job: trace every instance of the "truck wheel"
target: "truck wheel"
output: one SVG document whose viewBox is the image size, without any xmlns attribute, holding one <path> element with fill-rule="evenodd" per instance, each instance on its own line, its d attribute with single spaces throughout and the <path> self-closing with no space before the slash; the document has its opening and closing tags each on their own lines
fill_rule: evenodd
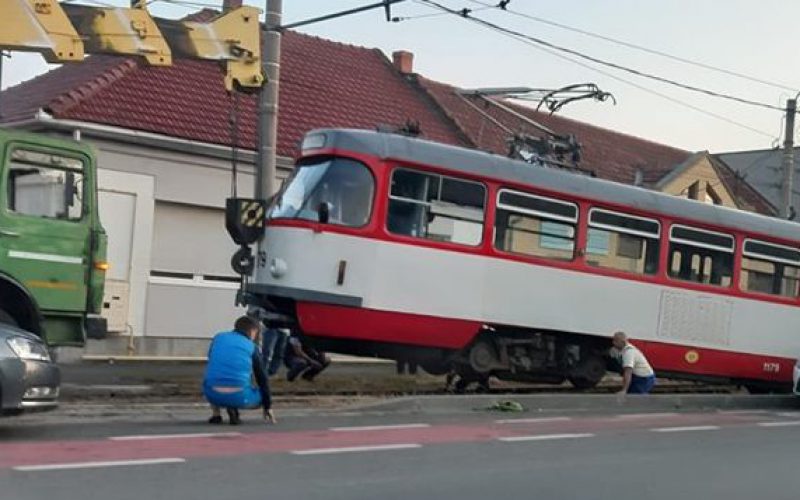
<svg viewBox="0 0 800 500">
<path fill-rule="evenodd" d="M 0 324 L 8 324 L 17 327 L 19 326 L 18 322 L 8 313 L 4 310 L 0 308 Z"/>
</svg>

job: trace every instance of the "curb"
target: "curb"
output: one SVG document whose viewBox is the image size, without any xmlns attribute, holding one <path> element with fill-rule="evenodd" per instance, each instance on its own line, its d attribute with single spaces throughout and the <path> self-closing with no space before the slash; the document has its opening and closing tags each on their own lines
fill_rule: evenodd
<svg viewBox="0 0 800 500">
<path fill-rule="evenodd" d="M 793 409 L 800 410 L 800 398 L 790 395 L 736 395 L 714 394 L 664 394 L 640 396 L 632 395 L 621 398 L 615 395 L 592 395 L 573 394 L 569 395 L 549 394 L 523 395 L 510 394 L 506 395 L 482 395 L 414 396 L 402 397 L 387 401 L 351 407 L 347 410 L 406 413 L 410 412 L 426 414 L 465 413 L 485 410 L 497 402 L 510 400 L 522 404 L 527 412 L 568 412 L 641 410 L 645 411 L 682 410 L 745 410 L 768 409 Z"/>
</svg>

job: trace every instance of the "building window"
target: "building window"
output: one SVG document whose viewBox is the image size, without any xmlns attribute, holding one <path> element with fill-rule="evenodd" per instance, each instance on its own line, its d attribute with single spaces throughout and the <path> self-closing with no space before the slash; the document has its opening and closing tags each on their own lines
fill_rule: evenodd
<svg viewBox="0 0 800 500">
<path fill-rule="evenodd" d="M 716 191 L 710 184 L 706 184 L 706 189 L 704 198 L 704 202 L 707 204 L 718 205 L 722 205 L 722 200 L 720 196 Z"/>
<path fill-rule="evenodd" d="M 660 224 L 657 220 L 639 217 L 598 209 L 591 209 L 589 216 L 589 223 L 586 258 L 589 265 L 640 274 L 656 274 L 658 267 Z"/>
<path fill-rule="evenodd" d="M 392 233 L 444 242 L 475 246 L 481 244 L 482 238 L 486 187 L 479 183 L 428 173 L 399 168 L 392 173 L 387 229 Z"/>
<path fill-rule="evenodd" d="M 24 215 L 53 219 L 76 221 L 83 217 L 84 205 L 84 163 L 79 159 L 52 154 L 21 149 L 17 149 L 12 152 L 7 175 L 7 206 L 10 211 Z"/>
<path fill-rule="evenodd" d="M 740 286 L 742 290 L 788 297 L 798 297 L 800 290 L 800 250 L 794 248 L 749 239 L 744 241 Z"/>
<path fill-rule="evenodd" d="M 578 208 L 575 204 L 504 189 L 498 193 L 495 232 L 495 247 L 499 250 L 514 253 L 560 260 L 572 260 L 574 256 L 576 229 L 578 217 Z"/>
<path fill-rule="evenodd" d="M 671 227 L 669 256 L 670 254 L 669 276 L 680 280 L 726 287 L 731 286 L 734 255 L 734 239 L 732 235 L 679 225 L 675 225 Z"/>
</svg>

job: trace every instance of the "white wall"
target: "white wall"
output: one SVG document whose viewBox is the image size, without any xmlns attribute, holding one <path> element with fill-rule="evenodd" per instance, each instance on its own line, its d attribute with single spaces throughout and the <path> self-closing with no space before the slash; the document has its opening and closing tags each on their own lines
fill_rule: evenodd
<svg viewBox="0 0 800 500">
<path fill-rule="evenodd" d="M 123 285 L 108 287 L 107 292 L 122 294 L 127 293 L 124 316 L 127 324 L 135 334 L 142 335 L 144 331 L 147 296 L 147 278 L 150 270 L 154 210 L 154 191 L 155 179 L 151 176 L 108 170 L 102 168 L 98 169 L 99 207 L 101 221 L 108 235 L 108 259 L 110 266 L 106 279 Z M 106 293 L 105 303 L 109 303 L 112 299 L 110 293 Z"/>
<path fill-rule="evenodd" d="M 110 282 L 109 291 L 119 294 L 122 288 L 114 285 L 129 282 L 130 288 L 127 318 L 135 336 L 153 337 L 207 338 L 220 329 L 227 328 L 242 311 L 234 306 L 237 275 L 230 269 L 230 257 L 236 249 L 224 227 L 224 202 L 231 194 L 231 165 L 229 160 L 93 138 L 84 133 L 84 140 L 96 146 L 100 171 L 100 201 L 101 219 L 109 234 Z M 251 166 L 244 163 L 239 166 L 238 186 L 239 196 L 252 196 L 254 175 Z M 278 174 L 282 178 L 288 174 L 289 159 L 280 159 L 284 167 Z"/>
</svg>

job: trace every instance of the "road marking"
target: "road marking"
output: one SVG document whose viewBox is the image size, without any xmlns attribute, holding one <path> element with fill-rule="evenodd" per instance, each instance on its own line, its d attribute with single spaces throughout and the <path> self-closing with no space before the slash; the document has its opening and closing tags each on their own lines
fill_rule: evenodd
<svg viewBox="0 0 800 500">
<path fill-rule="evenodd" d="M 624 420 L 631 419 L 654 418 L 673 417 L 679 415 L 674 412 L 664 412 L 662 413 L 644 413 L 622 414 L 616 415 L 615 418 Z"/>
<path fill-rule="evenodd" d="M 711 425 L 707 425 L 703 426 L 694 426 L 674 427 L 670 427 L 650 429 L 651 431 L 663 433 L 678 432 L 704 431 L 711 430 L 718 430 L 721 428 L 719 426 Z"/>
<path fill-rule="evenodd" d="M 800 420 L 796 420 L 794 421 L 781 421 L 761 422 L 757 423 L 758 426 L 765 427 L 779 427 L 792 426 L 796 426 L 800 425 Z"/>
<path fill-rule="evenodd" d="M 567 421 L 571 420 L 571 417 L 542 417 L 538 418 L 530 418 L 510 419 L 506 419 L 496 420 L 495 423 L 500 424 L 513 424 L 536 423 L 542 423 L 563 421 Z"/>
<path fill-rule="evenodd" d="M 800 412 L 780 412 L 775 414 L 778 416 L 785 417 L 796 417 L 800 416 Z"/>
<path fill-rule="evenodd" d="M 350 447 L 322 448 L 290 451 L 290 453 L 294 455 L 318 455 L 344 453 L 380 451 L 398 450 L 407 449 L 421 448 L 422 444 L 389 444 L 385 445 L 357 446 Z"/>
<path fill-rule="evenodd" d="M 173 439 L 190 438 L 202 438 L 225 437 L 233 437 L 243 435 L 239 432 L 223 432 L 219 433 L 197 433 L 175 434 L 147 435 L 137 435 L 115 436 L 107 438 L 113 441 L 125 441 L 148 440 Z"/>
<path fill-rule="evenodd" d="M 745 409 L 746 410 L 718 410 L 717 413 L 731 415 L 736 415 L 761 414 L 768 413 L 768 410 L 756 409 L 749 410 Z"/>
<path fill-rule="evenodd" d="M 545 434 L 539 435 L 517 436 L 502 437 L 498 438 L 499 441 L 508 442 L 542 441 L 548 440 L 571 439 L 594 437 L 594 434 L 588 433 L 574 433 L 572 434 Z"/>
<path fill-rule="evenodd" d="M 13 467 L 13 470 L 24 472 L 77 469 L 88 468 L 118 467 L 123 466 L 150 465 L 178 463 L 182 463 L 186 460 L 182 458 L 160 458 L 156 459 L 127 460 L 113 461 L 84 462 L 23 466 L 19 466 Z"/>
<path fill-rule="evenodd" d="M 385 425 L 365 426 L 337 427 L 330 428 L 331 431 L 340 432 L 370 431 L 381 430 L 413 429 L 418 428 L 426 428 L 430 427 L 430 424 L 420 423 L 410 423 L 408 424 Z"/>
</svg>

